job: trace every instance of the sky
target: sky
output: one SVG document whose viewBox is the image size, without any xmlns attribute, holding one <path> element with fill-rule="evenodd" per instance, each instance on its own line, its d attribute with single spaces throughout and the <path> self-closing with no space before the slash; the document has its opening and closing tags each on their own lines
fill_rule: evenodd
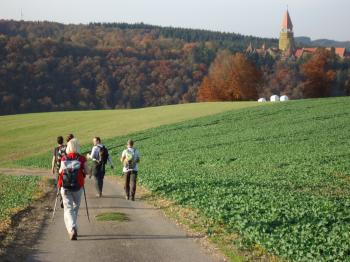
<svg viewBox="0 0 350 262">
<path fill-rule="evenodd" d="M 142 22 L 155 25 L 214 30 L 225 32 L 231 32 L 262 37 L 269 37 L 278 38 L 283 16 L 288 6 L 294 27 L 294 36 L 308 36 L 314 40 L 324 38 L 341 41 L 350 41 L 350 0 L 122 0 L 0 0 L 0 19 L 8 19 L 21 20 L 21 10 L 25 21 L 53 21 L 63 23 L 81 23 L 85 24 L 91 22 L 122 22 L 133 23 Z"/>
</svg>

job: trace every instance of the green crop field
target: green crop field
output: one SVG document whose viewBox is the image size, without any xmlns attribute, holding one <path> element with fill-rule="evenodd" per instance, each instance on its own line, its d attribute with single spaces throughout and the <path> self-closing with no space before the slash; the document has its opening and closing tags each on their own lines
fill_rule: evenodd
<svg viewBox="0 0 350 262">
<path fill-rule="evenodd" d="M 182 204 L 197 208 L 207 217 L 221 222 L 226 225 L 228 231 L 240 234 L 247 245 L 258 244 L 272 253 L 287 259 L 298 261 L 350 261 L 350 98 L 333 99 L 296 101 L 269 106 L 230 112 L 185 123 L 163 127 L 151 130 L 146 134 L 150 139 L 141 142 L 138 147 L 143 154 L 143 161 L 141 181 L 151 189 Z"/>
<path fill-rule="evenodd" d="M 37 192 L 37 186 L 40 179 L 39 177 L 19 176 L 12 176 L 4 175 L 0 174 L 0 225 L 3 220 L 7 218 L 13 213 L 22 208 L 25 208 L 31 201 L 33 197 Z"/>
<path fill-rule="evenodd" d="M 111 110 L 66 112 L 44 113 L 0 116 L 0 167 L 11 166 L 11 162 L 25 157 L 40 154 L 52 149 L 55 145 L 56 137 L 60 135 L 65 136 L 70 133 L 75 134 L 83 144 L 91 141 L 92 137 L 99 136 L 104 139 L 133 132 L 147 129 L 165 124 L 174 123 L 207 115 L 213 114 L 233 109 L 237 109 L 246 107 L 257 106 L 257 102 L 242 102 L 238 103 L 224 102 L 217 103 L 199 103 L 157 107 L 127 110 Z"/>
<path fill-rule="evenodd" d="M 139 181 L 154 192 L 200 211 L 202 215 L 223 225 L 225 231 L 241 235 L 241 245 L 246 246 L 257 245 L 277 256 L 293 261 L 350 261 L 350 106 L 350 98 L 325 99 L 292 101 L 265 106 L 236 110 L 184 122 L 149 129 L 131 135 L 136 141 L 136 147 L 141 151 L 141 159 Z M 48 167 L 49 153 L 16 161 L 16 165 Z M 124 135 L 106 140 L 105 144 L 110 148 L 112 156 L 117 159 L 128 136 Z"/>
</svg>

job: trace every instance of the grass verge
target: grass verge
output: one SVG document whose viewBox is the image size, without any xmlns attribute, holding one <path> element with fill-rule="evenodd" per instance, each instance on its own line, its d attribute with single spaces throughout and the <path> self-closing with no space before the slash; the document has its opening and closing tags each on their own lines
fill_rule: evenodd
<svg viewBox="0 0 350 262">
<path fill-rule="evenodd" d="M 51 182 L 50 183 L 50 179 L 41 177 L 29 176 L 20 176 L 6 175 L 0 174 L 0 233 L 3 237 L 0 240 L 1 241 L 5 236 L 8 231 L 14 223 L 17 215 L 23 212 L 35 201 L 41 198 L 46 194 L 47 188 Z"/>
<path fill-rule="evenodd" d="M 122 222 L 129 221 L 129 219 L 126 214 L 118 212 L 106 212 L 108 213 L 103 213 L 96 215 L 96 220 L 99 221 L 117 221 Z"/>
</svg>

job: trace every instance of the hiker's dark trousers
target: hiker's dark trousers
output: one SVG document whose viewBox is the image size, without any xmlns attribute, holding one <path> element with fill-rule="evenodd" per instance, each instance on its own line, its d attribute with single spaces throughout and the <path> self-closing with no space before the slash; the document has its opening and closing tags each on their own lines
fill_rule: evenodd
<svg viewBox="0 0 350 262">
<path fill-rule="evenodd" d="M 96 164 L 94 163 L 92 167 L 92 173 L 95 179 L 95 187 L 98 194 L 101 194 L 103 189 L 103 181 L 105 173 L 105 166 L 102 164 Z"/>
<path fill-rule="evenodd" d="M 124 173 L 125 179 L 125 183 L 124 187 L 125 191 L 127 197 L 132 197 L 130 198 L 134 199 L 136 191 L 137 172 L 138 171 L 130 171 Z"/>
</svg>

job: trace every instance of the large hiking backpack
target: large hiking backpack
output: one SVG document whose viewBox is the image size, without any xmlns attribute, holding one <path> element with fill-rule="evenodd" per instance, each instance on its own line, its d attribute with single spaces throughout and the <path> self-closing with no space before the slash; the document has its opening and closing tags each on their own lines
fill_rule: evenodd
<svg viewBox="0 0 350 262">
<path fill-rule="evenodd" d="M 61 165 L 61 161 L 62 157 L 66 155 L 66 146 L 64 145 L 60 145 L 62 146 L 58 146 L 55 151 L 55 165 L 57 170 L 59 170 Z"/>
<path fill-rule="evenodd" d="M 103 145 L 99 146 L 100 150 L 99 151 L 99 163 L 101 163 L 105 165 L 107 162 L 109 157 L 109 153 L 107 148 Z"/>
<path fill-rule="evenodd" d="M 133 148 L 130 148 L 126 149 L 126 158 L 124 162 L 124 167 L 129 170 L 134 170 L 136 168 L 137 160 L 138 162 L 138 157 L 136 151 L 137 150 Z"/>
<path fill-rule="evenodd" d="M 79 160 L 79 155 L 75 158 L 71 158 L 67 157 L 63 162 L 62 160 L 62 184 L 63 188 L 64 188 L 72 190 L 77 190 L 79 189 L 78 178 L 78 174 L 81 167 L 81 164 Z"/>
</svg>

